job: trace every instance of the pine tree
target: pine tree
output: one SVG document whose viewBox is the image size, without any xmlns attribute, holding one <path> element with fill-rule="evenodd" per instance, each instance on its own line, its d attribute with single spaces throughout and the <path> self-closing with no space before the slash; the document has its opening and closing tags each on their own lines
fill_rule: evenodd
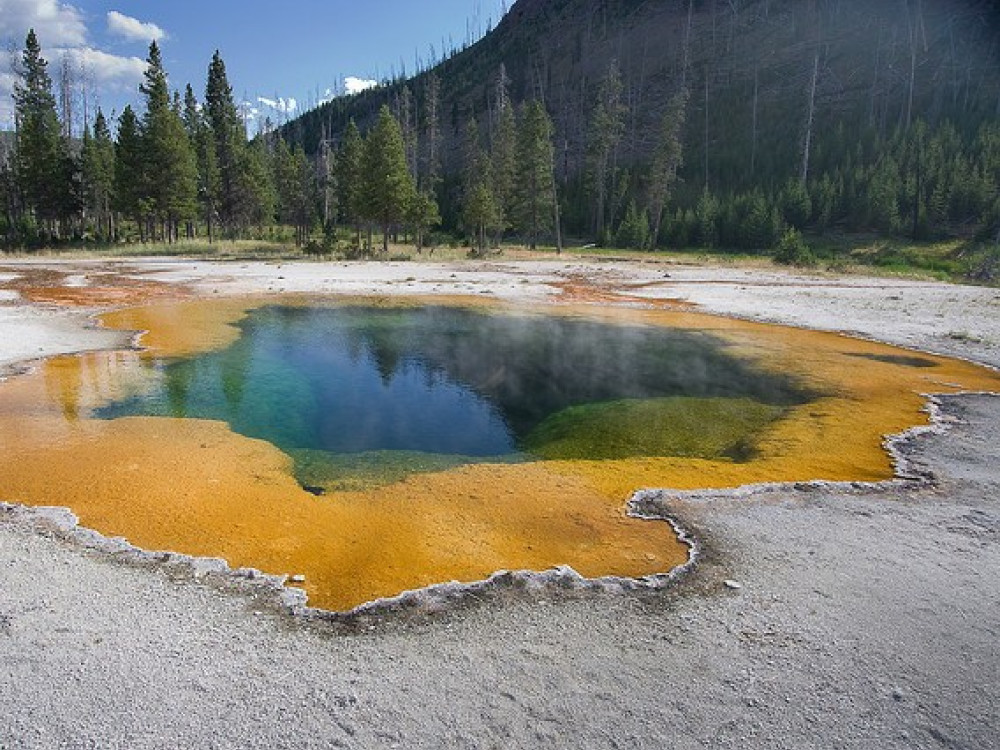
<svg viewBox="0 0 1000 750">
<path fill-rule="evenodd" d="M 198 102 L 191 85 L 186 83 L 183 102 L 182 119 L 186 132 L 191 143 L 193 144 L 197 142 L 199 132 L 203 125 L 203 121 Z"/>
<path fill-rule="evenodd" d="M 300 247 L 306 243 L 311 225 L 315 217 L 316 192 L 315 177 L 301 145 L 291 149 L 283 139 L 278 139 L 274 149 L 274 165 L 278 215 L 280 222 L 294 226 L 296 245 Z"/>
<path fill-rule="evenodd" d="M 220 179 L 213 132 L 206 121 L 204 114 L 200 109 L 192 88 L 189 83 L 185 89 L 184 112 L 183 119 L 189 141 L 195 154 L 198 175 L 197 194 L 202 218 L 205 223 L 209 244 L 213 241 Z"/>
<path fill-rule="evenodd" d="M 441 181 L 441 91 L 440 78 L 432 71 L 426 74 L 423 107 L 423 135 L 420 141 L 423 157 L 418 181 L 421 190 L 428 191 L 433 194 L 437 191 Z"/>
<path fill-rule="evenodd" d="M 651 167 L 649 195 L 649 214 L 652 220 L 652 227 L 649 239 L 649 248 L 654 249 L 658 243 L 663 213 L 669 198 L 679 170 L 683 163 L 683 149 L 682 134 L 685 121 L 688 98 L 688 90 L 683 88 L 671 98 L 661 121 L 659 138 Z"/>
<path fill-rule="evenodd" d="M 502 217 L 493 189 L 492 164 L 482 146 L 479 126 L 475 118 L 471 116 L 466 125 L 462 145 L 462 221 L 466 230 L 472 238 L 472 244 L 475 251 L 481 254 L 486 250 L 488 233 L 501 227 Z"/>
<path fill-rule="evenodd" d="M 644 249 L 648 246 L 650 231 L 648 215 L 644 210 L 640 212 L 634 199 L 628 205 L 624 219 L 616 234 L 616 244 L 620 247 L 634 249 Z"/>
<path fill-rule="evenodd" d="M 592 229 L 595 237 L 601 238 L 606 229 L 609 190 L 615 181 L 617 166 L 617 149 L 624 134 L 626 110 L 621 100 L 623 86 L 617 61 L 612 61 L 606 74 L 599 86 L 597 101 L 592 117 L 587 148 L 587 176 L 592 204 Z"/>
<path fill-rule="evenodd" d="M 0 233 L 6 246 L 13 246 L 18 239 L 16 228 L 18 217 L 18 187 L 11 156 L 8 151 L 5 144 L 0 143 Z"/>
<path fill-rule="evenodd" d="M 473 245 L 477 253 L 481 255 L 486 251 L 488 233 L 500 224 L 500 213 L 493 194 L 486 180 L 479 180 L 466 195 L 463 215 L 464 223 L 473 236 Z"/>
<path fill-rule="evenodd" d="M 364 167 L 366 186 L 364 197 L 363 213 L 370 221 L 380 225 L 383 231 L 383 252 L 388 253 L 389 236 L 393 228 L 403 223 L 415 193 L 415 185 L 407 167 L 404 141 L 399 125 L 387 106 L 382 106 L 376 126 L 368 135 L 365 146 Z"/>
<path fill-rule="evenodd" d="M 483 147 L 480 128 L 475 116 L 471 116 L 466 122 L 462 135 L 460 157 L 462 196 L 463 201 L 480 182 L 485 181 L 492 186 L 491 172 L 492 166 Z"/>
<path fill-rule="evenodd" d="M 278 138 L 273 148 L 272 163 L 274 171 L 274 182 L 276 190 L 276 211 L 279 224 L 290 225 L 295 225 L 294 213 L 296 182 L 294 173 L 295 169 L 293 159 L 292 150 L 284 139 Z M 296 232 L 296 244 L 301 245 L 300 240 Z"/>
<path fill-rule="evenodd" d="M 85 129 L 82 150 L 82 179 L 84 212 L 93 220 L 96 238 L 108 241 L 114 237 L 114 225 L 112 208 L 115 177 L 115 147 L 103 112 L 98 108 L 94 123 L 92 137 L 89 128 Z"/>
<path fill-rule="evenodd" d="M 338 205 L 342 220 L 355 228 L 356 244 L 360 248 L 361 223 L 363 219 L 362 209 L 364 180 L 363 175 L 364 143 L 353 118 L 348 124 L 341 143 L 336 162 L 337 172 Z"/>
<path fill-rule="evenodd" d="M 512 227 L 516 200 L 515 185 L 517 166 L 518 135 L 514 107 L 510 100 L 508 89 L 509 82 L 505 68 L 502 63 L 496 86 L 493 133 L 491 151 L 492 186 L 500 216 L 501 228 Z"/>
<path fill-rule="evenodd" d="M 244 221 L 250 224 L 254 224 L 260 229 L 274 222 L 277 200 L 274 183 L 272 178 L 273 170 L 270 163 L 271 159 L 266 143 L 263 139 L 254 139 L 242 152 L 239 172 L 242 180 L 245 205 Z"/>
<path fill-rule="evenodd" d="M 215 156 L 218 172 L 218 196 L 216 202 L 221 222 L 230 235 L 234 235 L 248 224 L 253 211 L 252 188 L 246 172 L 248 163 L 244 156 L 246 149 L 246 135 L 237 110 L 227 76 L 225 65 L 217 49 L 209 66 L 205 97 L 205 107 L 208 123 L 214 136 Z"/>
<path fill-rule="evenodd" d="M 52 90 L 52 82 L 33 28 L 27 35 L 21 62 L 20 79 L 15 85 L 13 94 L 17 128 L 16 173 L 24 206 L 35 222 L 44 226 L 51 233 L 56 234 L 56 224 L 63 211 L 65 170 L 67 156 Z"/>
<path fill-rule="evenodd" d="M 407 212 L 406 222 L 413 227 L 415 236 L 415 245 L 418 252 L 422 252 L 426 231 L 441 224 L 441 218 L 438 205 L 432 194 L 424 189 L 415 193 Z"/>
<path fill-rule="evenodd" d="M 320 145 L 320 150 L 317 156 L 316 165 L 316 185 L 321 205 L 321 212 L 320 216 L 325 236 L 330 239 L 334 238 L 337 222 L 337 209 L 336 205 L 337 185 L 336 179 L 337 175 L 336 154 L 329 139 L 325 137 Z"/>
<path fill-rule="evenodd" d="M 803 228 L 810 220 L 812 213 L 812 203 L 807 186 L 797 179 L 789 179 L 779 197 L 779 201 L 783 218 L 789 225 L 797 229 Z"/>
<path fill-rule="evenodd" d="M 523 107 L 517 141 L 517 152 L 515 190 L 516 197 L 515 224 L 517 230 L 526 238 L 531 249 L 536 249 L 539 234 L 552 228 L 555 210 L 554 155 L 552 139 L 552 125 L 544 106 L 540 101 L 534 100 Z"/>
<path fill-rule="evenodd" d="M 418 156 L 419 152 L 418 131 L 415 123 L 414 102 L 409 86 L 404 84 L 397 93 L 394 102 L 394 115 L 400 128 L 403 140 L 407 166 L 412 178 L 416 181 L 418 173 Z"/>
<path fill-rule="evenodd" d="M 697 231 L 699 244 L 703 247 L 710 248 L 717 247 L 719 240 L 719 231 L 718 227 L 719 215 L 719 202 L 706 187 L 702 193 L 696 209 Z"/>
<path fill-rule="evenodd" d="M 91 199 L 91 179 L 92 165 L 95 159 L 94 148 L 94 140 L 89 126 L 85 126 L 81 139 L 80 153 L 81 175 L 82 221 L 85 236 L 91 228 L 95 235 L 100 228 L 100 224 L 94 225 L 94 212 Z"/>
<path fill-rule="evenodd" d="M 873 169 L 867 184 L 867 202 L 866 214 L 870 225 L 886 233 L 892 233 L 898 231 L 901 227 L 899 208 L 899 175 L 898 166 L 893 158 L 887 156 L 877 168 Z"/>
<path fill-rule="evenodd" d="M 172 106 L 166 75 L 158 45 L 154 40 L 150 45 L 144 83 L 139 87 L 146 99 L 146 110 L 142 123 L 143 156 L 146 166 L 145 193 L 152 215 L 162 223 L 164 238 L 168 241 L 176 240 L 178 222 L 195 216 L 197 209 L 197 168 L 193 151 L 179 113 L 179 97 L 176 108 Z"/>
<path fill-rule="evenodd" d="M 995 245 L 1000 246 L 1000 123 L 993 122 L 984 124 L 979 130 L 973 147 L 976 160 L 982 167 L 985 179 L 990 188 L 990 198 L 986 203 L 978 219 L 982 226 L 982 234 L 993 241 Z"/>
<path fill-rule="evenodd" d="M 137 225 L 141 240 L 145 239 L 145 215 L 148 209 L 148 204 L 145 198 L 145 172 L 144 148 L 138 119 L 130 105 L 127 104 L 119 118 L 118 133 L 115 150 L 115 161 L 113 203 L 115 210 L 132 219 Z"/>
</svg>

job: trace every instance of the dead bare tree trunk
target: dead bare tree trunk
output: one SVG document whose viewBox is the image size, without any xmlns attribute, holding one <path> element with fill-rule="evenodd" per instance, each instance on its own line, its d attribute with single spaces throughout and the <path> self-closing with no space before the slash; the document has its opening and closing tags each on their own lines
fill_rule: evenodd
<svg viewBox="0 0 1000 750">
<path fill-rule="evenodd" d="M 912 120 L 913 104 L 916 79 L 918 44 L 918 35 L 923 35 L 925 52 L 927 46 L 926 37 L 923 28 L 922 1 L 917 0 L 917 14 L 915 18 L 911 15 L 908 2 L 907 6 L 907 14 L 909 23 L 910 41 L 910 67 L 905 122 L 905 128 L 909 130 Z"/>
<path fill-rule="evenodd" d="M 62 55 L 60 63 L 59 80 L 59 96 L 62 119 L 62 135 L 67 141 L 72 138 L 74 113 L 73 100 L 74 73 L 72 60 L 70 52 L 66 51 Z"/>
<path fill-rule="evenodd" d="M 440 146 L 441 142 L 440 119 L 440 81 L 432 71 L 428 76 L 425 83 L 423 109 L 424 107 L 424 151 L 425 159 L 422 172 L 418 181 L 418 187 L 433 194 L 436 191 L 440 176 Z"/>
<path fill-rule="evenodd" d="M 750 170 L 752 174 L 755 170 L 757 145 L 758 123 L 758 105 L 759 83 L 759 72 L 758 67 L 755 63 L 754 70 L 754 84 L 752 106 L 752 131 L 751 154 L 751 161 Z"/>
<path fill-rule="evenodd" d="M 814 63 L 809 92 L 809 97 L 807 110 L 800 177 L 800 181 L 803 186 L 806 185 L 808 177 L 813 123 L 814 122 L 815 98 L 818 79 L 820 55 L 818 50 L 814 57 Z"/>
<path fill-rule="evenodd" d="M 916 56 L 915 31 L 911 26 L 910 72 L 909 79 L 907 101 L 905 119 L 905 129 L 909 130 L 911 124 L 916 70 Z"/>
<path fill-rule="evenodd" d="M 552 185 L 552 196 L 557 254 L 561 254 L 563 248 L 559 204 L 555 177 L 553 174 Z"/>
<path fill-rule="evenodd" d="M 689 0 L 688 7 L 688 13 L 683 46 L 683 53 L 682 76 L 681 88 L 686 89 L 688 85 L 688 79 L 690 67 L 690 44 L 693 16 L 693 0 Z"/>
<path fill-rule="evenodd" d="M 707 63 L 705 69 L 704 92 L 704 186 L 707 191 L 710 183 L 709 178 L 709 71 Z"/>
<path fill-rule="evenodd" d="M 877 107 L 877 94 L 880 75 L 881 52 L 882 29 L 880 24 L 878 36 L 875 51 L 875 61 L 872 85 L 870 94 L 869 111 L 869 122 L 870 126 L 875 126 Z"/>
</svg>

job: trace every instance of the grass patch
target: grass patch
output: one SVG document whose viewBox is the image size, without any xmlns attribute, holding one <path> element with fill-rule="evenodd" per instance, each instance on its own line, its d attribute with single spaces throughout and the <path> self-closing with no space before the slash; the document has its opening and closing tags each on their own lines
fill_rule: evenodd
<svg viewBox="0 0 1000 750">
<path fill-rule="evenodd" d="M 295 475 L 301 486 L 326 492 L 347 491 L 363 491 L 396 483 L 414 474 L 439 472 L 465 465 L 480 463 L 514 463 L 524 459 L 518 456 L 476 457 L 428 453 L 415 451 L 374 451 L 351 454 L 338 454 L 315 450 L 302 450 L 291 453 L 295 466 Z"/>
<path fill-rule="evenodd" d="M 919 242 L 870 234 L 829 233 L 805 235 L 811 255 L 789 257 L 791 263 L 810 266 L 814 263 L 821 269 L 831 273 L 913 277 L 990 285 L 1000 284 L 1000 246 L 992 242 L 959 239 Z M 381 252 L 366 254 L 353 250 L 353 239 L 342 233 L 331 243 L 312 242 L 302 249 L 281 238 L 258 240 L 225 240 L 209 243 L 204 239 L 174 243 L 124 243 L 112 245 L 71 245 L 33 250 L 5 251 L 9 257 L 110 258 L 176 257 L 212 260 L 304 261 L 355 260 L 386 261 L 453 262 L 470 260 L 468 248 L 456 242 L 427 247 L 418 252 L 411 243 L 391 243 L 388 255 Z M 502 257 L 508 260 L 575 259 L 613 262 L 662 263 L 672 265 L 714 265 L 744 268 L 769 266 L 774 262 L 770 256 L 726 249 L 682 248 L 659 249 L 654 251 L 590 246 L 568 247 L 558 256 L 554 247 L 542 246 L 534 251 L 512 242 L 473 260 Z"/>
<path fill-rule="evenodd" d="M 286 260 L 301 257 L 301 251 L 286 243 L 254 240 L 218 241 L 210 243 L 206 240 L 186 240 L 174 243 L 125 243 L 105 245 L 71 245 L 6 253 L 12 256 L 39 257 L 54 257 L 72 259 L 101 257 L 110 258 L 174 257 L 230 260 Z"/>
<path fill-rule="evenodd" d="M 710 458 L 729 458 L 742 462 L 752 457 L 756 439 L 761 431 L 782 415 L 785 409 L 746 398 L 720 398 L 667 397 L 656 399 L 636 400 L 628 399 L 571 407 L 548 418 L 527 436 L 523 446 L 528 453 L 549 460 L 619 459 L 646 456 L 668 456 Z"/>
<path fill-rule="evenodd" d="M 966 269 L 957 254 L 960 243 L 952 241 L 923 244 L 915 244 L 890 241 L 880 241 L 869 246 L 854 249 L 850 254 L 853 260 L 893 273 L 906 274 L 921 274 L 944 280 L 954 279 L 964 275 Z"/>
<path fill-rule="evenodd" d="M 991 243 L 956 238 L 924 242 L 864 235 L 824 235 L 814 238 L 813 248 L 831 272 L 856 273 L 924 278 L 963 283 L 969 282 L 994 285 L 1000 282 L 1000 247 Z"/>
</svg>

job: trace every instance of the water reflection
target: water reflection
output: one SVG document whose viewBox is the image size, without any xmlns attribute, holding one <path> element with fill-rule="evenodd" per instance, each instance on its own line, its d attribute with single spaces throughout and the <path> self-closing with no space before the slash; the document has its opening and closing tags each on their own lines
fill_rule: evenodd
<svg viewBox="0 0 1000 750">
<path fill-rule="evenodd" d="M 348 308 L 259 310 L 244 321 L 242 341 L 230 324 L 248 308 L 244 301 L 168 305 L 106 316 L 105 323 L 148 333 L 145 352 L 123 351 L 47 360 L 31 374 L 0 382 L 0 497 L 11 503 L 70 506 L 85 526 L 144 548 L 227 559 L 231 566 L 305 575 L 311 605 L 340 609 L 437 582 L 482 580 L 496 570 L 541 570 L 566 563 L 585 576 L 661 574 L 688 558 L 669 525 L 627 517 L 624 502 L 637 487 L 714 488 L 783 481 L 879 481 L 893 476 L 893 463 L 882 448 L 884 437 L 926 422 L 924 392 L 997 389 L 997 374 L 970 364 L 907 352 L 840 336 L 665 312 L 615 310 L 597 313 L 614 324 L 568 319 L 569 309 L 539 317 L 443 310 Z M 503 450 L 533 449 L 524 461 L 404 450 L 332 453 L 322 449 L 277 450 L 268 440 L 323 445 L 367 432 L 366 418 L 402 423 L 432 409 L 440 388 L 442 399 L 466 399 L 503 430 Z M 91 419 L 129 411 L 165 416 L 205 416 L 260 427 L 266 440 L 247 440 L 221 421 L 163 418 Z M 357 401 L 351 422 L 330 423 L 327 401 Z M 761 369 L 791 373 L 826 394 L 799 406 L 810 395 L 791 378 L 765 375 Z M 398 404 L 382 401 L 395 387 L 407 397 Z M 306 485 L 324 490 L 321 500 L 302 491 Z M 216 354 L 180 359 L 214 345 Z M 178 359 L 156 360 L 154 351 L 173 353 Z"/>
<path fill-rule="evenodd" d="M 188 358 L 154 363 L 163 376 L 156 388 L 98 409 L 98 417 L 111 418 L 132 415 L 188 417 L 223 420 L 240 434 L 267 440 L 288 452 L 320 451 L 335 455 L 393 451 L 478 458 L 516 455 L 531 432 L 549 417 L 571 407 L 595 403 L 675 397 L 748 399 L 775 407 L 802 403 L 811 396 L 792 378 L 763 371 L 729 353 L 719 338 L 694 331 L 604 323 L 560 317 L 499 315 L 446 307 L 405 308 L 343 307 L 326 308 L 268 307 L 255 310 L 240 324 L 242 336 L 226 349 Z"/>
<path fill-rule="evenodd" d="M 44 368 L 46 388 L 50 399 L 53 403 L 58 404 L 66 421 L 73 423 L 79 419 L 81 391 L 84 386 L 83 380 L 84 376 L 83 371 L 86 358 L 82 357 L 62 357 L 45 362 Z"/>
</svg>

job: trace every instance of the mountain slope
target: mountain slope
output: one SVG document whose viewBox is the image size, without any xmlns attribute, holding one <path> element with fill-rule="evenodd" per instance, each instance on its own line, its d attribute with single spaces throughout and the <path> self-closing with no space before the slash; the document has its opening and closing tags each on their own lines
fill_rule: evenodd
<svg viewBox="0 0 1000 750">
<path fill-rule="evenodd" d="M 427 82 L 432 74 L 441 81 L 443 153 L 454 155 L 466 119 L 473 114 L 490 129 L 497 78 L 504 69 L 513 101 L 542 97 L 555 123 L 559 181 L 570 194 L 581 191 L 590 124 L 598 83 L 615 60 L 621 71 L 626 116 L 624 136 L 616 152 L 616 165 L 640 170 L 647 165 L 667 101 L 684 86 L 688 92 L 680 200 L 692 204 L 705 186 L 722 193 L 760 189 L 769 194 L 802 173 L 807 131 L 811 170 L 819 173 L 854 149 L 854 162 L 868 158 L 897 131 L 922 120 L 933 126 L 949 120 L 962 138 L 970 139 L 981 124 L 1000 117 L 1000 12 L 990 0 L 902 0 L 875 3 L 865 0 L 518 0 L 498 26 L 479 42 L 413 78 L 330 103 L 288 124 L 284 133 L 314 152 L 324 137 L 335 142 L 351 117 L 365 130 L 381 104 L 396 102 L 404 86 L 413 93 L 416 131 L 421 134 Z M 454 156 L 445 160 L 445 173 L 455 170 Z"/>
</svg>

